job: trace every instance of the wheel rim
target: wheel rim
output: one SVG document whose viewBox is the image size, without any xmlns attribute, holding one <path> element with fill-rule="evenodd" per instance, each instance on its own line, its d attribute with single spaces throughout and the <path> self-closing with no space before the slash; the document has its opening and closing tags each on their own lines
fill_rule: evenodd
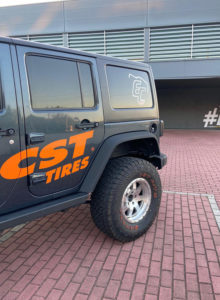
<svg viewBox="0 0 220 300">
<path fill-rule="evenodd" d="M 121 207 L 121 211 L 124 217 L 128 222 L 132 223 L 139 222 L 145 216 L 149 209 L 151 202 L 152 197 L 151 193 L 151 189 L 149 183 L 143 178 L 138 178 L 134 180 L 127 186 L 123 195 Z"/>
</svg>

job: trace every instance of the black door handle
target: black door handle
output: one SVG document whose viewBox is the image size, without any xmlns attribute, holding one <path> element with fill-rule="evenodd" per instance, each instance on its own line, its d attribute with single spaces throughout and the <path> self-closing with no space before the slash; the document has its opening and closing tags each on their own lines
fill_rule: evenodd
<svg viewBox="0 0 220 300">
<path fill-rule="evenodd" d="M 34 173 L 31 175 L 29 175 L 29 179 L 30 185 L 34 185 L 39 183 L 46 182 L 47 178 L 46 173 L 44 172 L 40 172 L 42 173 Z"/>
<path fill-rule="evenodd" d="M 0 130 L 0 136 L 11 136 L 15 134 L 15 130 L 11 128 L 4 130 Z"/>
<path fill-rule="evenodd" d="M 91 128 L 95 128 L 99 126 L 99 123 L 97 122 L 91 122 L 87 121 L 87 122 L 83 120 L 80 124 L 76 124 L 75 127 L 78 129 L 83 129 L 85 130 Z"/>
<path fill-rule="evenodd" d="M 45 134 L 43 133 L 31 133 L 27 134 L 27 144 L 30 145 L 44 142 L 45 140 Z"/>
</svg>

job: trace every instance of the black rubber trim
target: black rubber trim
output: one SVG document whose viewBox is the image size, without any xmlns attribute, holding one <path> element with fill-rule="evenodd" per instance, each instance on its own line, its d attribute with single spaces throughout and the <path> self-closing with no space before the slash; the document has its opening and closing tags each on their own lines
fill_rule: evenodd
<svg viewBox="0 0 220 300">
<path fill-rule="evenodd" d="M 158 167 L 160 169 L 162 168 L 166 165 L 167 161 L 167 156 L 165 154 L 161 153 L 159 154 L 161 155 L 154 155 L 150 156 L 150 159 L 155 159 L 159 162 Z"/>
<path fill-rule="evenodd" d="M 89 193 L 93 192 L 111 156 L 111 155 L 116 147 L 117 146 L 122 143 L 125 142 L 133 140 L 153 138 L 156 142 L 158 146 L 158 142 L 156 136 L 146 131 L 138 131 L 136 132 L 132 132 L 115 135 L 105 140 L 98 152 L 84 180 L 80 189 L 80 192 L 84 192 Z M 159 153 L 159 145 L 158 147 L 158 151 Z M 160 156 L 160 153 L 157 155 Z"/>
<path fill-rule="evenodd" d="M 162 153 L 160 154 L 161 164 L 161 168 L 163 168 L 167 163 L 167 155 Z"/>
<path fill-rule="evenodd" d="M 89 194 L 83 193 L 79 193 L 77 194 L 64 197 L 44 203 L 42 203 L 32 207 L 23 209 L 16 212 L 14 212 L 4 215 L 0 217 L 0 230 L 3 230 L 7 228 L 15 226 L 19 224 L 31 221 L 34 219 L 62 210 L 72 207 L 77 206 L 81 204 L 86 203 L 89 198 Z"/>
</svg>

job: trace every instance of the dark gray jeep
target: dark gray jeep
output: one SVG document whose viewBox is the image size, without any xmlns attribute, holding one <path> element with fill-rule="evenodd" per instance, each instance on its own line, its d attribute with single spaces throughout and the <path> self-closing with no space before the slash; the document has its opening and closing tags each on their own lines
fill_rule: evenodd
<svg viewBox="0 0 220 300">
<path fill-rule="evenodd" d="M 92 217 L 97 227 L 110 236 L 123 242 L 136 239 L 148 229 L 158 212 L 161 196 L 161 184 L 157 169 L 161 169 L 166 163 L 166 156 L 160 153 L 159 138 L 163 132 L 163 122 L 159 121 L 158 105 L 154 82 L 150 67 L 143 63 L 132 62 L 88 53 L 7 38 L 0 38 L 0 207 L 0 230 L 61 210 L 84 203 L 90 203 Z"/>
</svg>

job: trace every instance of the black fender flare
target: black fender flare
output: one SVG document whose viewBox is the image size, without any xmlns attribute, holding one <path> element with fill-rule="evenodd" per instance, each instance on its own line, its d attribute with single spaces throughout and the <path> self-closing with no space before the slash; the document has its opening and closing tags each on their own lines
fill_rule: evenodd
<svg viewBox="0 0 220 300">
<path fill-rule="evenodd" d="M 114 150 L 118 145 L 129 141 L 141 139 L 146 139 L 153 138 L 156 143 L 158 148 L 158 152 L 156 156 L 157 159 L 162 160 L 162 155 L 160 153 L 158 142 L 157 138 L 152 133 L 144 131 L 139 131 L 135 132 L 132 132 L 120 134 L 115 135 L 110 137 L 105 140 L 99 149 L 93 161 L 92 162 L 87 174 L 84 179 L 79 191 L 85 193 L 89 193 L 93 192 L 106 166 Z M 161 162 L 161 168 L 162 166 L 162 161 Z"/>
</svg>

